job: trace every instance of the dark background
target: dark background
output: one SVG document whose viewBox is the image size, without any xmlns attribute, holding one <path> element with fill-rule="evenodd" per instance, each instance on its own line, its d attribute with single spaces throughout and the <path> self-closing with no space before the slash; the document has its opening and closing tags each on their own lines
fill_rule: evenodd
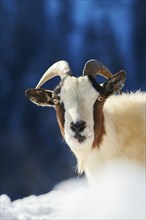
<svg viewBox="0 0 146 220">
<path fill-rule="evenodd" d="M 146 28 L 145 24 L 146 18 L 145 1 L 139 0 L 76 0 L 72 1 L 68 0 L 0 0 L 0 54 L 1 94 L 0 98 L 1 108 L 1 144 L 0 148 L 1 160 L 1 189 L 0 194 L 5 193 L 9 195 L 12 200 L 34 194 L 38 195 L 50 191 L 54 185 L 62 180 L 67 179 L 75 175 L 75 168 L 76 162 L 72 153 L 62 139 L 56 119 L 54 108 L 43 108 L 35 106 L 25 98 L 24 93 L 25 89 L 35 87 L 41 76 L 49 66 L 59 60 L 64 59 L 68 61 L 75 76 L 81 75 L 83 67 L 86 61 L 92 58 L 100 60 L 114 73 L 123 68 L 127 73 L 127 79 L 125 89 L 131 91 L 139 89 L 145 90 L 146 86 L 145 69 L 145 32 Z M 53 89 L 59 81 L 58 77 L 45 84 L 45 88 Z"/>
</svg>

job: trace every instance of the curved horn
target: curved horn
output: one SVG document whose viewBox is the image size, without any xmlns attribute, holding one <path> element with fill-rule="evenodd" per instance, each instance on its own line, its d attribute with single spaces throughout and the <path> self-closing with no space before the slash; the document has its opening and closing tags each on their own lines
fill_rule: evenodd
<svg viewBox="0 0 146 220">
<path fill-rule="evenodd" d="M 94 59 L 90 59 L 92 60 L 87 61 L 85 64 L 83 71 L 83 75 L 89 75 L 95 78 L 97 74 L 98 75 L 102 75 L 104 77 L 108 79 L 112 77 L 113 76 L 111 72 L 100 62 Z"/>
<path fill-rule="evenodd" d="M 67 75 L 71 75 L 71 70 L 68 63 L 66 61 L 62 60 L 60 61 L 59 61 L 54 64 L 44 73 L 42 77 L 38 83 L 36 87 L 36 89 L 40 88 L 43 84 L 52 78 L 56 76 L 60 76 L 61 78 L 61 80 L 65 78 Z"/>
</svg>

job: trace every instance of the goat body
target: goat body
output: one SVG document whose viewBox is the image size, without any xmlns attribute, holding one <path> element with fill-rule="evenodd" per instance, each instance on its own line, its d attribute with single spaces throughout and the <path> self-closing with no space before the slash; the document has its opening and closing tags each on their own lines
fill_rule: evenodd
<svg viewBox="0 0 146 220">
<path fill-rule="evenodd" d="M 135 93 L 124 93 L 118 96 L 114 95 L 108 98 L 103 108 L 104 121 L 105 131 L 102 142 L 98 148 L 91 148 L 86 151 L 74 151 L 78 161 L 78 170 L 81 174 L 84 170 L 89 180 L 93 179 L 97 172 L 98 168 L 106 162 L 112 160 L 121 159 L 126 159 L 134 161 L 140 163 L 145 164 L 145 158 L 146 136 L 146 110 L 145 106 L 146 94 L 139 91 Z"/>
</svg>

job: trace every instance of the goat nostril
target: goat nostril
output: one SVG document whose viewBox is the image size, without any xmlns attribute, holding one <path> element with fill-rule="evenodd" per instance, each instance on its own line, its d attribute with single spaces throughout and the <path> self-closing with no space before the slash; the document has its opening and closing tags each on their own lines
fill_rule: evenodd
<svg viewBox="0 0 146 220">
<path fill-rule="evenodd" d="M 82 132 L 85 128 L 86 126 L 85 125 L 79 128 L 78 129 L 79 132 Z"/>
<path fill-rule="evenodd" d="M 75 125 L 74 127 L 73 123 L 71 123 L 70 128 L 71 130 L 75 132 L 76 130 Z"/>
</svg>

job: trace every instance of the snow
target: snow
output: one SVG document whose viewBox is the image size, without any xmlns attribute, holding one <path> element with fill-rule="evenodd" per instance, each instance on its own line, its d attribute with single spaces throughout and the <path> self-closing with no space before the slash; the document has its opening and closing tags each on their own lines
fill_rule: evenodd
<svg viewBox="0 0 146 220">
<path fill-rule="evenodd" d="M 21 199 L 13 201 L 6 195 L 1 195 L 1 211 L 0 215 L 2 220 L 26 220 L 71 219 L 122 219 L 130 219 L 134 220 L 141 219 L 145 219 L 145 168 L 138 164 L 129 163 L 128 161 L 116 162 L 118 161 L 108 164 L 100 170 L 97 174 L 95 181 L 96 184 L 89 187 L 85 179 L 73 179 L 63 182 L 57 186 L 50 192 L 46 194 L 38 196 L 32 195 L 28 197 Z"/>
</svg>

